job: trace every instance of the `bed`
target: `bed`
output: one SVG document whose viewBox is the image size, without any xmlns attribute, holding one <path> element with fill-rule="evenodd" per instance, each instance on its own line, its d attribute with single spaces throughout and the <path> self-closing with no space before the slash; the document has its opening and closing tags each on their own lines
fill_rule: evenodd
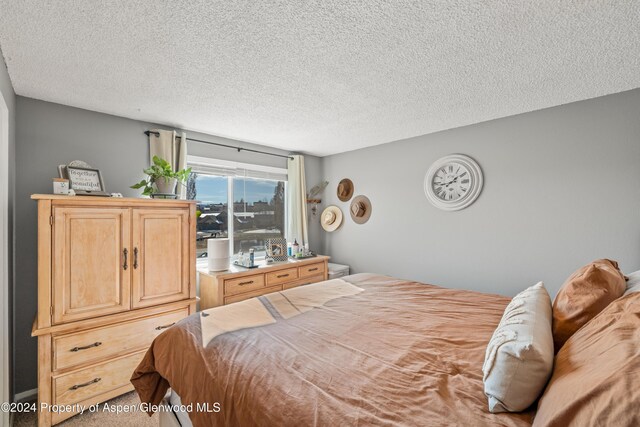
<svg viewBox="0 0 640 427">
<path fill-rule="evenodd" d="M 189 415 L 193 426 L 232 425 L 430 425 L 531 426 L 533 412 L 492 414 L 488 412 L 481 369 L 487 344 L 511 298 L 469 291 L 449 289 L 372 274 L 359 274 L 275 293 L 192 315 L 158 337 L 134 373 L 132 381 L 143 403 L 160 404 L 170 386 L 183 405 L 193 405 Z M 218 403 L 218 411 L 210 406 Z"/>
<path fill-rule="evenodd" d="M 161 412 L 160 427 L 257 425 L 272 426 L 376 425 L 586 427 L 608 426 L 629 427 L 640 425 L 640 299 L 640 270 L 625 276 L 613 259 L 598 259 L 578 269 L 565 282 L 552 302 L 542 282 L 522 290 L 513 298 L 461 290 L 453 290 L 371 274 L 361 274 L 279 292 L 194 314 L 158 336 L 131 378 L 142 402 L 150 404 L 148 413 Z"/>
</svg>

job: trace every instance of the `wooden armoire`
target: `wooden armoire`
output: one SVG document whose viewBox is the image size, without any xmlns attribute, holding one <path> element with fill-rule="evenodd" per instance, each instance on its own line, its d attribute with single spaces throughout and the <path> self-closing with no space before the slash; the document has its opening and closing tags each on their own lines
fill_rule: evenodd
<svg viewBox="0 0 640 427">
<path fill-rule="evenodd" d="M 195 252 L 196 236 L 195 202 L 187 201 L 75 196 L 33 195 L 38 204 L 38 310 L 31 335 L 38 337 L 38 386 L 39 408 L 51 405 L 90 405 L 108 400 L 133 389 L 129 379 L 154 338 L 176 322 L 195 312 L 196 300 Z M 47 426 L 61 422 L 78 412 L 52 412 L 45 409 L 39 412 L 39 426 Z"/>
</svg>

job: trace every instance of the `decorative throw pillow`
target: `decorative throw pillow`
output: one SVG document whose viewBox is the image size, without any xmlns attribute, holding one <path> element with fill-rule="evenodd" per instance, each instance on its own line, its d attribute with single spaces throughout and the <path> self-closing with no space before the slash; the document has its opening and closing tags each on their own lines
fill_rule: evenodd
<svg viewBox="0 0 640 427">
<path fill-rule="evenodd" d="M 640 426 L 640 333 L 640 293 L 631 293 L 613 302 L 569 339 L 557 354 L 553 374 L 539 402 L 533 425 L 534 427 L 551 426 L 583 427 L 598 426 L 634 427 Z"/>
<path fill-rule="evenodd" d="M 541 281 L 518 294 L 507 306 L 502 318 L 487 347 L 483 369 L 484 392 L 488 398 L 490 412 L 515 412 L 524 410 L 534 403 L 543 390 L 552 371 L 554 354 L 551 327 L 551 298 Z"/>
<path fill-rule="evenodd" d="M 565 342 L 579 329 L 625 292 L 626 284 L 624 276 L 620 271 L 616 261 L 605 259 L 599 259 L 581 268 L 572 274 L 562 286 L 553 303 L 553 333 L 555 350 L 556 354 Z"/>
</svg>

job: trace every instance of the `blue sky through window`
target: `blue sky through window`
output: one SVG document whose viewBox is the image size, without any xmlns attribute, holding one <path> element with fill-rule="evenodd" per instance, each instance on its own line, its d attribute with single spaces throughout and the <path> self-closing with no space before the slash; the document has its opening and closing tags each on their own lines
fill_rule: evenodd
<svg viewBox="0 0 640 427">
<path fill-rule="evenodd" d="M 248 178 L 234 178 L 234 197 L 235 201 L 239 201 L 243 197 L 247 203 L 253 203 L 257 201 L 263 201 L 270 202 L 273 197 L 277 181 L 263 180 L 256 180 Z M 198 175 L 196 182 L 196 199 L 201 202 L 206 203 L 227 203 L 227 177 L 216 176 Z"/>
</svg>

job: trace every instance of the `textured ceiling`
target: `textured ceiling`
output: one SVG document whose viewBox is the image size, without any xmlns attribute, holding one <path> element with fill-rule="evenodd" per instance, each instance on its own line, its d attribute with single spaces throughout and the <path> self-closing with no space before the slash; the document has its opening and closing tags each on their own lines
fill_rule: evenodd
<svg viewBox="0 0 640 427">
<path fill-rule="evenodd" d="M 290 1 L 174 1 L 0 0 L 0 43 L 15 90 L 20 95 L 311 154 L 327 155 L 640 87 L 640 1 L 470 0 L 377 1 L 373 0 Z"/>
</svg>

